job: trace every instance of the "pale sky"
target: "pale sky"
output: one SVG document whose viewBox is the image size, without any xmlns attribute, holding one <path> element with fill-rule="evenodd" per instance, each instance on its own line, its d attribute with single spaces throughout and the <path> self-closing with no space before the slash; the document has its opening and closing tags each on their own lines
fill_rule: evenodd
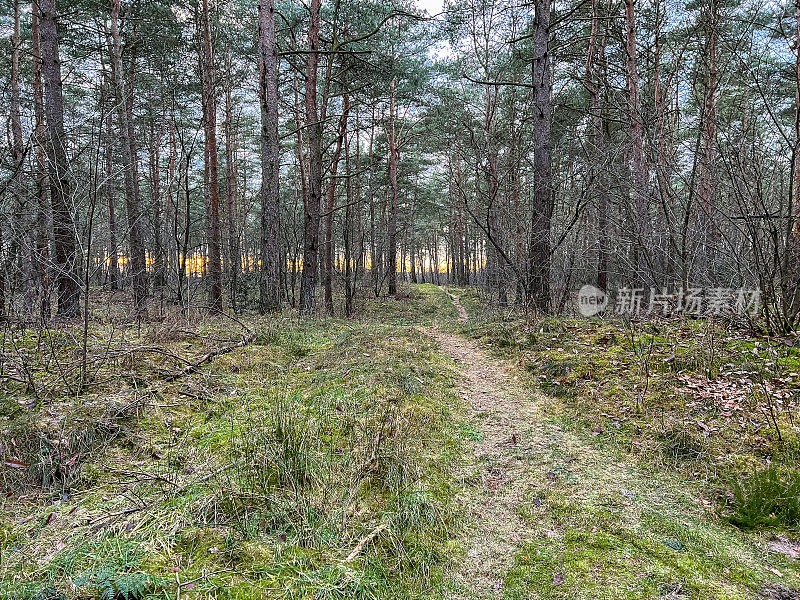
<svg viewBox="0 0 800 600">
<path fill-rule="evenodd" d="M 428 11 L 432 15 L 439 14 L 442 10 L 443 4 L 443 0 L 416 0 L 417 5 L 421 8 Z"/>
</svg>

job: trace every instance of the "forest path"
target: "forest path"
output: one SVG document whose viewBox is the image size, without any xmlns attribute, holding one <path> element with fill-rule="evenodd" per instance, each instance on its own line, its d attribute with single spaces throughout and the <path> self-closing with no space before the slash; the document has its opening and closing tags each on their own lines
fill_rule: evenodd
<svg viewBox="0 0 800 600">
<path fill-rule="evenodd" d="M 470 420 L 475 429 L 470 437 L 475 441 L 473 460 L 462 466 L 458 476 L 464 488 L 458 499 L 475 523 L 464 542 L 467 547 L 466 555 L 452 576 L 449 597 L 454 599 L 467 598 L 499 598 L 503 596 L 504 577 L 511 567 L 518 548 L 535 537 L 535 531 L 525 523 L 518 509 L 534 475 L 530 457 L 541 453 L 546 441 L 546 433 L 542 425 L 543 416 L 536 402 L 531 402 L 528 394 L 514 385 L 512 369 L 502 362 L 489 356 L 481 347 L 480 342 L 434 328 L 428 332 L 439 342 L 443 351 L 462 367 L 462 378 L 457 387 L 458 393 L 470 407 Z M 456 296 L 447 292 L 457 309 L 460 323 L 467 323 L 467 313 Z"/>
<path fill-rule="evenodd" d="M 673 474 L 649 472 L 605 441 L 612 434 L 588 423 L 586 431 L 566 425 L 559 400 L 541 395 L 517 363 L 490 355 L 478 340 L 435 327 L 425 331 L 439 342 L 442 352 L 458 364 L 462 376 L 455 389 L 469 409 L 465 437 L 471 441 L 472 453 L 457 469 L 458 501 L 465 509 L 470 524 L 459 542 L 464 551 L 453 564 L 447 578 L 446 597 L 451 600 L 514 598 L 553 598 L 577 600 L 631 597 L 677 599 L 695 597 L 740 599 L 753 597 L 753 588 L 776 572 L 766 564 L 763 547 L 729 525 L 712 517 L 703 501 L 685 481 Z M 468 318 L 458 299 L 448 291 L 463 324 Z M 733 570 L 748 576 L 748 584 L 730 575 Z"/>
</svg>

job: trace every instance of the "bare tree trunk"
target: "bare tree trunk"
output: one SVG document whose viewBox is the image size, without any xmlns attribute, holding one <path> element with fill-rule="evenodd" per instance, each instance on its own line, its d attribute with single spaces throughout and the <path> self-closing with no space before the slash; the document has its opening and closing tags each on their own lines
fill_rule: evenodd
<svg viewBox="0 0 800 600">
<path fill-rule="evenodd" d="M 325 217 L 325 246 L 323 277 L 326 312 L 333 317 L 334 312 L 333 297 L 333 280 L 334 262 L 333 257 L 335 193 L 336 195 L 338 166 L 347 129 L 350 104 L 349 96 L 345 93 L 343 97 L 343 104 L 338 136 L 330 170 L 330 180 L 327 192 L 327 197 Z"/>
<path fill-rule="evenodd" d="M 221 254 L 221 233 L 219 211 L 218 146 L 217 142 L 216 103 L 216 84 L 209 4 L 209 0 L 202 0 L 200 17 L 202 36 L 201 59 L 201 79 L 204 129 L 205 137 L 205 183 L 207 206 L 208 264 L 208 273 L 211 280 L 210 301 L 210 310 L 214 313 L 220 313 L 223 307 L 222 296 L 223 292 Z"/>
<path fill-rule="evenodd" d="M 344 234 L 343 238 L 344 244 L 344 268 L 345 314 L 347 318 L 352 318 L 354 310 L 353 303 L 354 298 L 353 265 L 353 216 L 354 212 L 360 220 L 360 214 L 356 207 L 355 211 L 353 205 L 358 203 L 354 199 L 352 178 L 348 176 L 345 182 L 346 196 Z M 345 138 L 345 172 L 350 174 L 350 139 L 347 135 Z M 356 169 L 358 172 L 358 163 Z"/>
<path fill-rule="evenodd" d="M 792 326 L 795 322 L 800 311 L 800 0 L 795 0 L 795 11 L 797 19 L 795 45 L 795 71 L 797 76 L 795 96 L 795 132 L 794 147 L 792 155 L 792 185 L 788 232 L 787 233 L 787 246 L 785 250 L 784 269 L 786 280 L 784 284 L 784 296 L 785 316 Z"/>
<path fill-rule="evenodd" d="M 636 0 L 625 0 L 626 30 L 626 80 L 628 99 L 631 162 L 634 182 L 633 189 L 636 224 L 633 243 L 634 255 L 634 266 L 636 270 L 636 281 L 643 282 L 647 262 L 645 255 L 647 249 L 644 241 L 650 237 L 649 206 L 647 188 L 648 177 L 645 162 L 638 70 L 638 52 L 636 32 Z"/>
<path fill-rule="evenodd" d="M 321 0 L 311 0 L 310 10 L 309 41 L 309 51 L 306 61 L 306 80 L 305 107 L 309 149 L 309 191 L 307 201 L 304 207 L 304 250 L 300 297 L 300 313 L 311 317 L 316 312 L 316 291 L 319 251 L 320 208 L 322 185 L 322 124 L 319 117 L 317 102 L 317 85 L 319 53 Z"/>
<path fill-rule="evenodd" d="M 415 247 L 416 243 L 415 234 L 415 219 L 416 205 L 418 197 L 418 187 L 415 186 L 410 209 L 409 238 L 410 270 L 411 282 L 415 284 L 418 283 L 416 264 L 416 252 Z"/>
<path fill-rule="evenodd" d="M 390 197 L 390 210 L 388 226 L 388 285 L 389 295 L 396 296 L 397 288 L 397 242 L 396 238 L 398 217 L 398 185 L 397 176 L 399 157 L 399 151 L 397 147 L 395 127 L 395 100 L 396 82 L 394 79 L 391 83 L 390 112 L 389 148 L 389 175 Z"/>
<path fill-rule="evenodd" d="M 40 8 L 38 2 L 33 2 L 31 24 L 35 131 L 34 132 L 35 154 L 35 182 L 37 201 L 37 224 L 36 239 L 37 273 L 40 290 L 40 316 L 43 321 L 49 320 L 52 311 L 51 302 L 49 268 L 50 254 L 49 243 L 51 236 L 51 213 L 48 196 L 48 170 L 46 150 L 46 133 L 41 48 L 40 33 Z"/>
<path fill-rule="evenodd" d="M 40 28 L 42 61 L 45 91 L 45 115 L 48 137 L 47 145 L 50 192 L 53 220 L 55 260 L 58 294 L 57 314 L 66 318 L 76 318 L 80 316 L 80 293 L 77 269 L 76 232 L 71 213 L 71 189 L 68 163 L 66 153 L 66 138 L 64 128 L 63 98 L 58 36 L 56 0 L 40 0 L 38 4 L 41 18 Z"/>
<path fill-rule="evenodd" d="M 716 280 L 715 267 L 716 228 L 715 221 L 715 199 L 716 193 L 714 181 L 715 175 L 718 92 L 718 67 L 717 63 L 718 43 L 718 0 L 709 0 L 709 5 L 705 12 L 706 48 L 707 66 L 705 99 L 701 131 L 702 139 L 698 188 L 700 237 L 700 271 L 708 283 L 712 283 Z"/>
<path fill-rule="evenodd" d="M 142 224 L 141 204 L 135 165 L 136 157 L 132 149 L 130 114 L 128 108 L 128 93 L 126 86 L 122 56 L 122 43 L 119 28 L 120 0 L 112 0 L 110 31 L 112 40 L 111 63 L 115 83 L 117 114 L 125 182 L 126 214 L 127 214 L 130 258 L 128 263 L 133 284 L 134 302 L 137 313 L 144 312 L 147 292 L 145 247 Z"/>
<path fill-rule="evenodd" d="M 161 191 L 161 173 L 160 169 L 161 153 L 162 127 L 160 123 L 157 132 L 153 120 L 151 123 L 149 159 L 150 179 L 154 242 L 153 254 L 154 288 L 159 289 L 163 288 L 165 281 L 165 274 L 164 253 L 162 232 L 163 220 L 163 205 Z"/>
<path fill-rule="evenodd" d="M 238 309 L 237 304 L 238 284 L 242 263 L 239 242 L 237 201 L 238 191 L 237 139 L 233 117 L 233 112 L 231 88 L 228 84 L 225 91 L 225 145 L 226 167 L 226 208 L 228 259 L 227 267 L 230 279 L 230 296 L 232 308 L 235 314 Z"/>
<path fill-rule="evenodd" d="M 380 258 L 378 255 L 378 242 L 377 238 L 379 229 L 376 224 L 376 216 L 374 190 L 374 160 L 373 153 L 375 133 L 375 111 L 373 106 L 372 113 L 368 151 L 369 171 L 369 199 L 370 233 L 370 269 L 373 281 L 374 293 L 377 298 L 380 288 L 380 276 L 382 269 Z"/>
<path fill-rule="evenodd" d="M 104 168 L 105 177 L 104 186 L 106 200 L 109 231 L 109 252 L 108 257 L 109 265 L 108 269 L 110 288 L 113 292 L 120 289 L 120 278 L 117 231 L 114 182 L 113 177 L 113 139 L 112 135 L 113 125 L 112 111 L 109 111 L 106 122 L 106 138 Z"/>
<path fill-rule="evenodd" d="M 9 110 L 11 126 L 13 171 L 11 181 L 9 186 L 14 197 L 15 207 L 14 227 L 16 231 L 13 242 L 17 246 L 21 264 L 22 289 L 24 297 L 25 311 L 30 312 L 34 305 L 31 295 L 33 287 L 35 261 L 27 205 L 27 193 L 23 181 L 23 171 L 25 155 L 20 108 L 21 97 L 20 80 L 20 57 L 22 44 L 21 31 L 21 7 L 20 0 L 14 0 L 14 9 L 11 66 L 11 100 Z M 3 276 L 0 274 L 0 318 L 4 313 L 5 301 Z"/>
<path fill-rule="evenodd" d="M 586 68 L 585 85 L 589 92 L 594 152 L 593 156 L 592 181 L 596 203 L 598 222 L 598 253 L 596 283 L 599 289 L 606 291 L 608 287 L 608 220 L 607 215 L 608 207 L 605 157 L 606 151 L 605 134 L 602 109 L 600 101 L 599 88 L 603 78 L 594 74 L 598 63 L 602 66 L 605 61 L 605 35 L 599 38 L 599 19 L 597 0 L 592 0 L 592 23 Z"/>
<path fill-rule="evenodd" d="M 298 168 L 300 179 L 300 185 L 295 188 L 299 187 L 301 192 L 301 199 L 304 210 L 308 202 L 308 165 L 302 127 L 297 127 L 297 150 Z M 295 296 L 296 290 L 297 267 L 299 259 L 299 244 L 296 244 L 292 262 L 292 299 L 291 304 L 293 307 L 297 304 L 297 300 Z M 296 73 L 294 79 L 294 104 L 295 120 L 298 124 L 302 122 L 299 95 L 299 83 Z"/>
<path fill-rule="evenodd" d="M 528 294 L 537 310 L 547 311 L 550 304 L 551 224 L 553 209 L 551 129 L 552 112 L 551 101 L 551 77 L 549 48 L 551 0 L 535 0 L 534 5 L 536 18 L 534 40 L 534 57 L 532 71 L 534 102 L 534 191 L 532 216 L 531 239 L 529 247 L 529 271 Z"/>
</svg>

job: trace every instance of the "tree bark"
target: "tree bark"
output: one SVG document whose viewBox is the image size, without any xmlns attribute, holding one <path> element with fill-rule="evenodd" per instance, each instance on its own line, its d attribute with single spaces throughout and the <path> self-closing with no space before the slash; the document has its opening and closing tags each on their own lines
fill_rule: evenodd
<svg viewBox="0 0 800 600">
<path fill-rule="evenodd" d="M 58 293 L 57 314 L 65 318 L 76 318 L 80 316 L 80 293 L 77 269 L 76 233 L 71 211 L 71 185 L 66 150 L 66 137 L 64 129 L 64 116 L 62 82 L 59 49 L 56 0 L 40 0 L 38 4 L 41 18 L 40 26 L 42 63 L 44 80 L 45 119 L 47 126 L 48 139 L 47 143 L 49 179 L 53 224 L 54 256 Z"/>
<path fill-rule="evenodd" d="M 48 196 L 48 169 L 46 149 L 46 131 L 44 102 L 43 69 L 40 34 L 40 3 L 34 2 L 32 8 L 31 28 L 32 46 L 34 114 L 35 126 L 33 141 L 35 145 L 35 184 L 37 200 L 37 219 L 36 242 L 37 276 L 40 290 L 39 305 L 40 317 L 44 322 L 50 318 L 52 310 L 51 302 L 49 269 L 50 255 L 49 243 L 51 238 L 51 209 Z"/>
<path fill-rule="evenodd" d="M 165 284 L 165 272 L 164 249 L 162 232 L 163 224 L 163 203 L 161 189 L 161 173 L 160 166 L 161 158 L 162 124 L 157 130 L 153 119 L 151 123 L 149 157 L 151 203 L 153 222 L 153 236 L 154 242 L 153 255 L 153 270 L 154 274 L 153 283 L 155 289 L 162 289 Z"/>
<path fill-rule="evenodd" d="M 715 268 L 716 229 L 715 222 L 716 203 L 715 176 L 718 91 L 718 66 L 717 62 L 718 44 L 718 0 L 709 0 L 709 4 L 705 11 L 706 48 L 707 65 L 705 97 L 701 133 L 702 138 L 698 187 L 700 239 L 700 270 L 707 283 L 713 284 L 716 279 Z"/>
<path fill-rule="evenodd" d="M 785 250 L 784 269 L 786 276 L 786 281 L 783 292 L 784 296 L 784 315 L 790 325 L 794 325 L 800 312 L 800 0 L 795 0 L 796 27 L 795 50 L 795 71 L 796 75 L 794 141 L 792 172 L 792 188 L 789 219 L 789 225 L 787 235 L 787 246 Z"/>
<path fill-rule="evenodd" d="M 398 214 L 398 172 L 399 152 L 396 141 L 395 118 L 396 101 L 395 97 L 396 87 L 396 80 L 392 80 L 391 84 L 389 142 L 389 165 L 390 209 L 388 224 L 388 266 L 388 289 L 389 295 L 394 296 L 397 292 L 397 242 L 396 238 L 397 232 Z"/>
<path fill-rule="evenodd" d="M 551 78 L 549 49 L 551 0 L 535 0 L 534 58 L 532 68 L 532 80 L 534 101 L 534 189 L 532 215 L 531 240 L 529 246 L 529 269 L 528 295 L 534 307 L 540 311 L 548 311 L 550 304 L 551 225 L 553 208 L 551 128 L 552 113 L 551 100 Z"/>
<path fill-rule="evenodd" d="M 260 293 L 259 306 L 262 313 L 280 309 L 281 303 L 280 281 L 281 265 L 280 193 L 279 188 L 280 153 L 278 131 L 278 60 L 275 27 L 275 17 L 274 0 L 262 0 L 259 6 L 259 37 L 261 125 L 261 164 L 262 168 L 261 191 L 261 252 Z M 302 135 L 298 134 L 299 153 L 302 168 Z"/>
<path fill-rule="evenodd" d="M 128 95 L 133 93 L 127 90 L 122 59 L 122 42 L 119 28 L 120 0 L 112 0 L 110 27 L 112 41 L 111 62 L 115 85 L 118 126 L 120 137 L 125 186 L 126 209 L 130 254 L 128 266 L 133 284 L 134 302 L 138 314 L 144 312 L 147 294 L 146 263 L 141 207 L 135 163 L 136 157 L 132 150 L 130 114 L 128 108 Z"/>
<path fill-rule="evenodd" d="M 316 291 L 319 251 L 320 207 L 322 187 L 322 124 L 319 118 L 317 102 L 317 86 L 319 55 L 321 0 L 311 0 L 310 11 L 310 21 L 308 34 L 309 50 L 306 61 L 305 111 L 309 150 L 308 197 L 304 207 L 304 247 L 300 297 L 300 313 L 307 316 L 314 316 L 316 309 Z"/>
<path fill-rule="evenodd" d="M 242 264 L 238 227 L 239 220 L 237 207 L 238 191 L 237 138 L 233 114 L 233 106 L 231 86 L 227 84 L 225 92 L 225 144 L 226 172 L 226 214 L 227 236 L 227 266 L 230 284 L 230 301 L 234 313 L 238 312 L 237 300 L 239 280 Z"/>
<path fill-rule="evenodd" d="M 345 316 L 350 319 L 353 315 L 354 309 L 353 304 L 354 296 L 353 273 L 353 254 L 352 250 L 353 242 L 353 213 L 359 214 L 356 208 L 354 211 L 353 186 L 352 177 L 347 177 L 345 184 L 345 218 L 343 238 L 344 246 L 344 281 L 345 303 Z M 345 172 L 350 174 L 350 144 L 349 137 L 345 136 Z"/>
<path fill-rule="evenodd" d="M 33 239 L 31 231 L 26 188 L 23 182 L 23 172 L 25 155 L 20 106 L 21 102 L 20 71 L 20 57 L 22 45 L 21 28 L 21 0 L 14 0 L 14 7 L 10 85 L 11 83 L 11 94 L 9 112 L 11 126 L 13 171 L 10 187 L 14 197 L 15 205 L 14 227 L 16 232 L 12 241 L 17 250 L 11 257 L 15 254 L 19 255 L 21 270 L 20 271 L 25 310 L 30 313 L 34 303 L 32 298 L 34 274 L 35 256 Z M 0 280 L 0 316 L 2 316 L 5 304 L 3 294 L 4 283 Z"/>
<path fill-rule="evenodd" d="M 221 232 L 219 210 L 219 194 L 216 95 L 216 83 L 209 3 L 209 0 L 202 0 L 200 18 L 202 41 L 200 54 L 203 119 L 205 138 L 205 167 L 204 171 L 207 211 L 208 259 L 208 274 L 211 280 L 209 307 L 212 313 L 221 313 L 223 308 L 222 295 L 223 291 L 221 255 Z"/>
<path fill-rule="evenodd" d="M 324 266 L 324 289 L 326 312 L 333 317 L 334 312 L 333 297 L 334 247 L 334 214 L 338 167 L 340 161 L 342 149 L 347 130 L 350 105 L 349 97 L 346 92 L 343 97 L 343 104 L 338 136 L 330 170 L 330 180 L 327 192 L 327 197 L 325 217 L 325 243 Z"/>
<path fill-rule="evenodd" d="M 649 206 L 647 191 L 648 176 L 645 163 L 642 120 L 638 70 L 638 52 L 636 30 L 636 0 L 625 0 L 626 34 L 626 84 L 628 95 L 628 111 L 630 135 L 630 154 L 633 177 L 633 188 L 635 215 L 636 220 L 633 240 L 634 252 L 634 265 L 637 270 L 635 280 L 640 283 L 644 282 L 646 265 L 646 240 L 650 239 Z"/>
<path fill-rule="evenodd" d="M 115 193 L 113 177 L 113 139 L 111 134 L 113 127 L 113 119 L 111 110 L 106 118 L 106 139 L 104 163 L 104 188 L 106 200 L 109 231 L 108 267 L 110 290 L 115 291 L 120 289 L 120 277 L 117 230 L 115 198 Z"/>
<path fill-rule="evenodd" d="M 596 69 L 603 68 L 605 59 L 605 35 L 600 39 L 598 4 L 597 0 L 592 0 L 592 22 L 586 68 L 585 86 L 589 92 L 593 147 L 592 183 L 597 213 L 598 252 L 596 282 L 597 287 L 605 292 L 608 288 L 608 244 L 608 203 L 606 185 L 606 168 L 605 161 L 606 147 L 603 115 L 599 90 L 603 77 L 595 73 Z"/>
</svg>

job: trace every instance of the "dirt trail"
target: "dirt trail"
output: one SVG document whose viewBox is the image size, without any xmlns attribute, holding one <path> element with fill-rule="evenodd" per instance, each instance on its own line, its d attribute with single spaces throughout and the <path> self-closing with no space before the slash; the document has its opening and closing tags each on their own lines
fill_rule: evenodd
<svg viewBox="0 0 800 600">
<path fill-rule="evenodd" d="M 765 551 L 748 537 L 709 517 L 703 503 L 681 479 L 642 471 L 624 457 L 600 448 L 583 436 L 563 429 L 554 417 L 558 412 L 557 404 L 531 389 L 517 365 L 490 356 L 477 341 L 434 328 L 426 331 L 438 341 L 443 352 L 459 364 L 463 375 L 456 389 L 471 409 L 470 424 L 474 455 L 457 473 L 461 488 L 457 501 L 470 512 L 470 529 L 461 540 L 467 552 L 451 569 L 446 596 L 451 600 L 479 600 L 505 598 L 504 581 L 522 547 L 550 547 L 558 554 L 558 544 L 570 533 L 586 537 L 605 527 L 599 534 L 624 546 L 630 538 L 640 541 L 640 555 L 601 550 L 593 555 L 592 571 L 579 576 L 562 565 L 545 574 L 546 585 L 562 586 L 554 597 L 597 598 L 600 590 L 612 589 L 616 583 L 628 586 L 642 576 L 640 562 L 669 561 L 662 585 L 663 598 L 689 598 L 681 593 L 686 577 L 684 561 L 690 560 L 706 569 L 715 569 L 717 592 L 698 597 L 750 598 L 750 590 L 727 578 L 731 563 L 768 580 L 779 572 L 764 565 Z M 574 507 L 575 518 L 553 519 L 547 506 L 560 498 Z M 681 537 L 692 550 L 675 551 L 675 558 L 664 558 L 665 536 Z M 458 310 L 459 319 L 466 323 L 467 315 L 456 296 L 448 294 Z M 606 525 L 598 515 L 609 515 L 609 506 L 614 508 L 612 525 Z M 708 585 L 701 577 L 693 585 Z M 593 438 L 606 433 L 594 429 Z"/>
<path fill-rule="evenodd" d="M 457 309 L 459 321 L 461 324 L 467 323 L 468 319 L 467 313 L 464 307 L 460 303 L 457 297 L 451 293 L 447 292 L 447 294 Z"/>
<path fill-rule="evenodd" d="M 445 353 L 463 366 L 463 378 L 457 390 L 471 408 L 477 429 L 473 463 L 466 466 L 460 475 L 464 488 L 458 499 L 472 515 L 477 526 L 470 534 L 466 559 L 454 575 L 450 598 L 502 598 L 503 577 L 512 563 L 516 548 L 534 536 L 517 510 L 532 476 L 530 456 L 542 451 L 542 415 L 526 394 L 516 388 L 506 366 L 482 350 L 478 342 L 437 330 L 431 332 Z M 458 309 L 460 321 L 466 322 L 467 315 L 457 298 L 449 295 Z"/>
</svg>

